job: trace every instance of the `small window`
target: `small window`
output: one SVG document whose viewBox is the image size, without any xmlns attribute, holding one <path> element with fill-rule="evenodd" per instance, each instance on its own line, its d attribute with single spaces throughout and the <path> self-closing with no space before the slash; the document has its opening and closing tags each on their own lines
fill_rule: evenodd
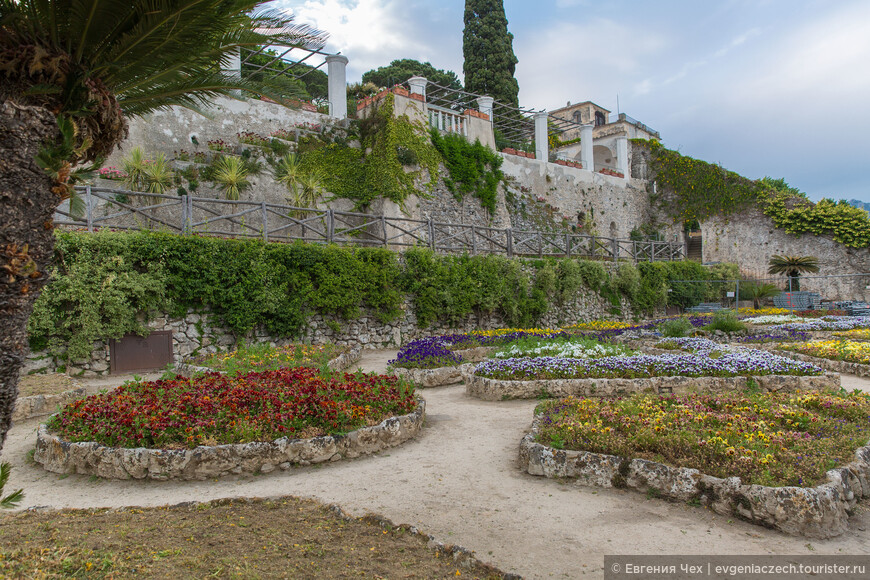
<svg viewBox="0 0 870 580">
<path fill-rule="evenodd" d="M 606 123 L 606 119 L 603 113 L 599 111 L 595 111 L 595 126 L 599 126 L 607 124 Z"/>
<path fill-rule="evenodd" d="M 578 124 L 582 124 L 582 115 L 581 111 L 575 111 L 573 114 L 573 121 Z"/>
</svg>

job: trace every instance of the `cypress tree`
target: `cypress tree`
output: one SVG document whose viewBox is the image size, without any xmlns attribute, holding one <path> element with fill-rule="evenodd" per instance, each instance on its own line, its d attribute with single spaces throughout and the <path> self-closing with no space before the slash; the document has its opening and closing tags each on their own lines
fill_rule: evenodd
<svg viewBox="0 0 870 580">
<path fill-rule="evenodd" d="M 514 76 L 517 60 L 512 47 L 513 35 L 508 32 L 507 21 L 502 0 L 466 0 L 465 4 L 463 41 L 465 88 L 469 92 L 494 97 L 496 101 L 507 105 L 518 106 L 518 84 Z"/>
</svg>

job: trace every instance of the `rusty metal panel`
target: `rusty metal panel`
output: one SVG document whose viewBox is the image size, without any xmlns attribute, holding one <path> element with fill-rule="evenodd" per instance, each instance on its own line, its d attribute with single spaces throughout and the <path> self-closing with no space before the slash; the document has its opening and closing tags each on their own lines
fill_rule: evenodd
<svg viewBox="0 0 870 580">
<path fill-rule="evenodd" d="M 110 340 L 110 373 L 115 374 L 120 374 L 137 371 L 159 370 L 174 362 L 173 350 L 172 331 L 155 331 L 145 337 L 134 334 L 127 334 L 119 340 Z"/>
</svg>

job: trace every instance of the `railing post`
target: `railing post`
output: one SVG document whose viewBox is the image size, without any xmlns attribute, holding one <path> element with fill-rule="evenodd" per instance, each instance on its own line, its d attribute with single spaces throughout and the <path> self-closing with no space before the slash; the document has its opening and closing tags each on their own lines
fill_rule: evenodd
<svg viewBox="0 0 870 580">
<path fill-rule="evenodd" d="M 537 233 L 538 248 L 538 252 L 539 258 L 543 258 L 543 243 L 542 234 L 539 230 Z"/>
<path fill-rule="evenodd" d="M 187 201 L 187 195 L 181 196 L 181 215 L 180 232 L 182 236 L 186 235 L 188 219 L 187 210 L 188 212 Z"/>
<path fill-rule="evenodd" d="M 187 204 L 188 208 L 187 213 L 187 235 L 193 235 L 193 223 L 194 219 L 193 206 L 193 196 L 187 195 Z"/>
<path fill-rule="evenodd" d="M 334 243 L 334 215 L 332 209 L 327 209 L 327 243 L 330 244 Z"/>
<path fill-rule="evenodd" d="M 632 257 L 635 263 L 635 265 L 638 261 L 637 241 L 632 240 Z"/>
<path fill-rule="evenodd" d="M 262 200 L 261 205 L 261 212 L 263 223 L 263 242 L 269 242 L 268 227 L 268 217 L 267 213 L 266 202 Z"/>
<path fill-rule="evenodd" d="M 472 255 L 476 254 L 477 247 L 476 242 L 476 229 L 474 225 L 472 225 L 471 228 L 471 237 Z"/>
<path fill-rule="evenodd" d="M 566 257 L 570 258 L 571 256 L 571 235 L 567 233 L 565 234 L 566 242 Z"/>
<path fill-rule="evenodd" d="M 434 252 L 436 248 L 434 225 L 430 216 L 427 220 L 427 227 L 429 239 L 429 244 L 430 250 Z"/>
<path fill-rule="evenodd" d="M 86 214 L 87 228 L 89 233 L 93 233 L 93 220 L 92 209 L 91 186 L 89 183 L 86 187 L 85 199 L 86 209 Z M 70 201 L 70 210 L 72 204 Z"/>
<path fill-rule="evenodd" d="M 616 238 L 612 238 L 614 239 L 611 239 L 611 245 L 612 249 L 613 261 L 616 262 L 618 261 L 619 253 L 619 247 L 618 242 Z"/>
<path fill-rule="evenodd" d="M 383 234 L 383 241 L 384 247 L 387 247 L 388 243 L 387 227 L 386 223 L 386 219 L 385 215 L 381 215 L 381 223 Z"/>
<path fill-rule="evenodd" d="M 507 254 L 508 257 L 513 257 L 512 230 L 509 228 L 505 230 L 506 234 L 506 238 Z"/>
</svg>

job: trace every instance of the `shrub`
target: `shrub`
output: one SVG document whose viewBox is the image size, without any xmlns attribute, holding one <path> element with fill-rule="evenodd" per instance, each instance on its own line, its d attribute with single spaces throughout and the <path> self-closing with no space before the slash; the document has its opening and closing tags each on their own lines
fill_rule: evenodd
<svg viewBox="0 0 870 580">
<path fill-rule="evenodd" d="M 693 325 L 687 320 L 683 318 L 675 318 L 664 322 L 657 327 L 664 337 L 685 337 L 694 329 Z"/>
<path fill-rule="evenodd" d="M 717 330 L 729 333 L 745 330 L 746 326 L 738 320 L 736 314 L 732 311 L 726 309 L 715 312 L 710 323 L 704 327 L 706 330 L 715 331 Z"/>
</svg>

